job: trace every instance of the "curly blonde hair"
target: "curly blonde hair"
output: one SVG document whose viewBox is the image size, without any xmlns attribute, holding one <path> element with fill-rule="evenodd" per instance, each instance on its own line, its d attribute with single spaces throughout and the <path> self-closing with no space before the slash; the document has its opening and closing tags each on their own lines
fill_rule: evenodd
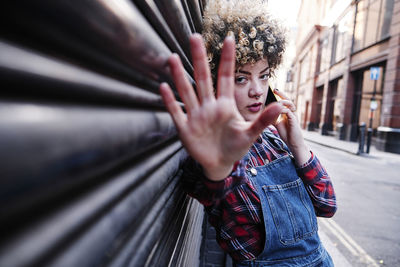
<svg viewBox="0 0 400 267">
<path fill-rule="evenodd" d="M 266 58 L 268 61 L 270 69 L 270 76 L 281 63 L 286 44 L 286 31 L 278 21 L 271 16 L 267 8 L 267 4 L 260 0 L 209 0 L 204 12 L 203 25 L 203 30 L 202 34 L 204 39 L 208 55 L 208 59 L 214 80 L 215 81 L 219 61 L 224 39 L 227 35 L 233 35 L 236 41 L 236 69 L 248 63 L 253 64 L 259 60 Z"/>
</svg>

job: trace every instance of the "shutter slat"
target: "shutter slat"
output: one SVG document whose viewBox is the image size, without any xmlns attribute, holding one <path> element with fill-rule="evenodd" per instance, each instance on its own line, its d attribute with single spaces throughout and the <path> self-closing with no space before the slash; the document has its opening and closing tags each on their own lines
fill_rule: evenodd
<svg viewBox="0 0 400 267">
<path fill-rule="evenodd" d="M 0 201 L 8 205 L 1 206 L 1 219 L 9 218 L 9 210 L 15 211 L 26 208 L 36 201 L 43 201 L 47 196 L 59 194 L 83 183 L 94 177 L 144 153 L 154 146 L 170 140 L 176 133 L 169 115 L 164 112 L 152 113 L 142 110 L 136 110 L 53 105 L 39 105 L 28 103 L 18 103 L 2 102 L 0 106 L 0 123 L 2 127 L 0 142 L 1 147 L 0 154 L 2 179 L 0 181 Z"/>
<path fill-rule="evenodd" d="M 110 249 L 118 242 L 117 237 L 124 230 L 134 229 L 137 237 L 136 230 L 148 226 L 139 215 L 146 215 L 158 204 L 153 202 L 156 195 L 163 195 L 168 199 L 178 179 L 171 180 L 165 179 L 176 173 L 183 154 L 178 154 L 172 157 L 180 145 L 176 144 L 163 151 L 159 151 L 158 159 L 153 157 L 146 160 L 134 169 L 128 170 L 100 185 L 94 186 L 94 190 L 76 195 L 66 204 L 62 205 L 57 209 L 39 218 L 35 221 L 31 221 L 29 226 L 15 237 L 9 239 L 0 250 L 0 266 L 24 266 L 30 262 L 42 266 L 47 263 L 49 257 L 53 257 L 60 249 L 63 254 L 69 254 L 67 246 L 72 246 L 71 250 L 81 255 L 72 258 L 83 260 L 91 255 L 92 262 L 98 259 L 100 255 L 106 256 L 105 249 Z M 82 251 L 82 244 L 76 244 L 77 240 L 86 243 L 86 247 Z M 167 158 L 171 159 L 160 167 L 156 167 Z M 99 252 L 93 253 L 95 249 L 99 250 L 103 249 L 103 254 Z M 163 189 L 167 183 L 169 190 Z M 106 243 L 99 244 L 99 239 Z M 93 262 L 88 266 L 97 265 Z M 114 226 L 120 223 L 119 228 Z M 107 232 L 103 227 L 108 227 Z M 142 231 L 140 235 L 146 235 Z M 25 255 L 19 258 L 18 255 Z"/>
<path fill-rule="evenodd" d="M 0 41 L 0 80 L 4 85 L 0 93 L 0 95 L 16 95 L 20 97 L 22 92 L 24 97 L 29 96 L 39 98 L 50 97 L 66 100 L 95 102 L 121 105 L 125 104 L 146 106 L 161 107 L 162 103 L 161 99 L 159 95 L 131 84 L 108 77 L 99 74 L 83 68 L 40 53 L 5 42 Z"/>
</svg>

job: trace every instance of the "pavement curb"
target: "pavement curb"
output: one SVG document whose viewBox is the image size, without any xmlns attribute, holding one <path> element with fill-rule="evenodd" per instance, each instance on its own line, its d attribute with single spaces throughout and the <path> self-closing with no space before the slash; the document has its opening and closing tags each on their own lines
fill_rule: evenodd
<svg viewBox="0 0 400 267">
<path fill-rule="evenodd" d="M 345 257 L 339 250 L 336 246 L 324 231 L 320 230 L 319 231 L 319 236 L 323 245 L 330 255 L 334 263 L 334 267 L 350 267 L 352 266 Z"/>
<path fill-rule="evenodd" d="M 349 154 L 356 155 L 361 155 L 356 152 L 355 152 L 345 149 L 335 146 L 320 142 L 316 141 L 306 137 L 304 137 L 304 140 L 317 144 L 334 149 L 349 153 Z"/>
</svg>

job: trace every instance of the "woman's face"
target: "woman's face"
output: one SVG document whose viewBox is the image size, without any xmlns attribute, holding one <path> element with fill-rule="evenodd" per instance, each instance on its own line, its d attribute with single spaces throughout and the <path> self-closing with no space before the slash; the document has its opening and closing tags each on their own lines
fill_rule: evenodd
<svg viewBox="0 0 400 267">
<path fill-rule="evenodd" d="M 262 59 L 253 64 L 246 64 L 238 68 L 235 74 L 235 98 L 237 107 L 240 113 L 246 121 L 254 121 L 262 112 L 264 110 L 266 98 L 268 93 L 268 80 L 270 71 L 268 62 L 266 59 Z"/>
</svg>

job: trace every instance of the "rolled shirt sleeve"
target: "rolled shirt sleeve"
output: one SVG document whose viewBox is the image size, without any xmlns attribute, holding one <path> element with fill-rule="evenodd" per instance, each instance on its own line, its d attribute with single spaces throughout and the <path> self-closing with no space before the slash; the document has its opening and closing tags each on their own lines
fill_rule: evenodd
<svg viewBox="0 0 400 267">
<path fill-rule="evenodd" d="M 231 192 L 234 188 L 238 186 L 246 183 L 247 179 L 245 173 L 245 162 L 242 160 L 235 163 L 230 175 L 224 179 L 220 181 L 213 181 L 209 179 L 205 176 L 201 165 L 191 158 L 189 158 L 186 162 L 183 168 L 183 176 L 182 178 L 185 191 L 191 196 L 195 198 L 201 203 L 206 206 L 210 206 L 221 199 L 227 194 Z"/>
<path fill-rule="evenodd" d="M 309 194 L 313 204 L 317 216 L 326 217 L 332 217 L 335 213 L 337 209 L 337 206 L 335 194 L 331 180 L 325 169 L 321 164 L 317 157 L 311 152 L 311 157 L 306 163 L 301 166 L 296 168 L 297 173 L 302 180 L 305 185 L 306 189 Z"/>
</svg>

